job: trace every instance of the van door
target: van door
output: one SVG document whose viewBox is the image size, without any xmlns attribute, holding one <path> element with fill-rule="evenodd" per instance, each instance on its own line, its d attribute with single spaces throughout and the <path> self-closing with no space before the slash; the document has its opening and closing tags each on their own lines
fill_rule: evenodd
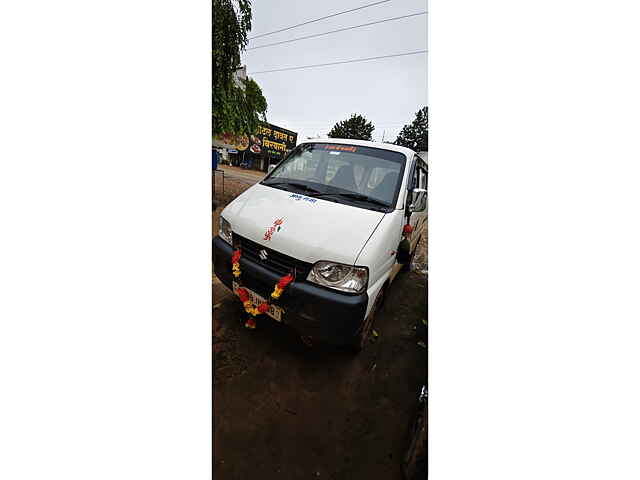
<svg viewBox="0 0 640 480">
<path fill-rule="evenodd" d="M 427 217 L 427 192 L 420 193 L 415 192 L 407 196 L 407 202 L 409 206 L 412 206 L 410 216 L 410 223 L 414 230 L 410 242 L 412 251 L 416 247 L 417 243 L 421 236 Z M 425 163 L 420 157 L 416 156 L 413 163 L 410 183 L 409 184 L 409 189 L 413 190 L 414 188 L 427 190 L 427 167 Z"/>
</svg>

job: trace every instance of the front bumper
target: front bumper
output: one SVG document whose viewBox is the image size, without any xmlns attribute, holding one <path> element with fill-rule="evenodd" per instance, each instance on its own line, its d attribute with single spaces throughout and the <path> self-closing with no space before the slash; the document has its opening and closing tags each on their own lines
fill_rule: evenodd
<svg viewBox="0 0 640 480">
<path fill-rule="evenodd" d="M 279 305 L 284 309 L 282 322 L 296 330 L 299 334 L 320 341 L 335 345 L 348 345 L 357 333 L 365 316 L 368 303 L 368 296 L 366 292 L 358 295 L 350 295 L 337 292 L 307 282 L 303 279 L 299 279 L 289 285 L 280 299 Z M 243 285 L 265 298 L 269 297 L 280 276 L 259 264 L 241 257 L 240 262 Z M 231 269 L 231 259 L 234 249 L 217 235 L 213 241 L 214 273 L 227 288 L 232 289 L 233 276 Z"/>
</svg>

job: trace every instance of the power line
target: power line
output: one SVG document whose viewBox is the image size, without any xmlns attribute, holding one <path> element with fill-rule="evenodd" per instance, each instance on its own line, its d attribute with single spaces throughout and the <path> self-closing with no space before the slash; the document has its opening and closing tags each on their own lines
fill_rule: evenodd
<svg viewBox="0 0 640 480">
<path fill-rule="evenodd" d="M 335 33 L 368 26 L 411 17 L 420 15 L 424 15 L 428 12 L 426 11 L 416 13 L 397 17 L 396 17 L 363 24 L 350 27 L 347 27 L 331 31 L 292 39 L 259 46 L 248 48 L 245 50 L 253 50 L 277 45 L 284 44 L 306 39 L 314 38 Z"/>
<path fill-rule="evenodd" d="M 278 30 L 248 38 L 248 40 L 251 40 L 269 35 L 289 30 L 294 28 L 323 20 L 347 13 L 366 8 L 391 1 L 392 0 L 382 0 L 377 2 L 369 4 L 359 7 L 330 15 L 295 25 Z"/>
<path fill-rule="evenodd" d="M 404 56 L 413 55 L 419 54 L 428 52 L 426 50 L 422 50 L 418 51 L 410 52 L 407 53 L 373 57 L 334 62 L 322 64 L 311 65 L 270 70 L 254 72 L 249 73 L 248 75 L 253 75 L 263 73 L 267 73 L 285 71 L 302 69 L 318 67 L 334 65 L 368 61 L 372 60 L 388 58 Z"/>
</svg>

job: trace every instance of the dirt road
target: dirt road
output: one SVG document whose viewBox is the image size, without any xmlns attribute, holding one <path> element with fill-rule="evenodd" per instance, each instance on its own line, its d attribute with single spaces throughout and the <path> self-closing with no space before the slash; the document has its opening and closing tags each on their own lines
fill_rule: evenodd
<svg viewBox="0 0 640 480">
<path fill-rule="evenodd" d="M 226 480 L 262 479 L 269 480 L 320 478 L 331 479 L 402 479 L 401 462 L 407 447 L 409 423 L 417 407 L 417 394 L 426 377 L 426 350 L 417 344 L 415 324 L 425 317 L 424 277 L 410 271 L 392 285 L 387 300 L 376 322 L 375 329 L 379 335 L 358 355 L 324 346 L 305 347 L 294 333 L 265 317 L 260 319 L 256 330 L 245 329 L 241 322 L 241 304 L 220 284 L 214 285 L 214 446 L 214 476 Z"/>
<path fill-rule="evenodd" d="M 229 178 L 248 185 L 253 185 L 264 177 L 267 174 L 264 172 L 225 165 L 220 165 L 218 168 L 224 171 L 225 178 Z"/>
</svg>

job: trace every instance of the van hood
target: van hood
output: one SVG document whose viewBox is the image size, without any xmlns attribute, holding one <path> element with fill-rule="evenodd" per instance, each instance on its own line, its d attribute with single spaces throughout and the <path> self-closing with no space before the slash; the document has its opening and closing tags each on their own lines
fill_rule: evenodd
<svg viewBox="0 0 640 480">
<path fill-rule="evenodd" d="M 384 213 L 309 197 L 262 185 L 257 183 L 237 198 L 223 210 L 222 215 L 231 225 L 234 233 L 277 251 L 306 262 L 313 263 L 320 260 L 326 260 L 353 265 L 359 253 L 386 213 Z"/>
</svg>

